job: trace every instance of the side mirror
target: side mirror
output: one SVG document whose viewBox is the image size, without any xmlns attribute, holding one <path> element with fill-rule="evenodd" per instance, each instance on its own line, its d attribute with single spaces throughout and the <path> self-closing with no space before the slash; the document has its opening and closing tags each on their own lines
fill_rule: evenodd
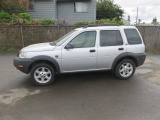
<svg viewBox="0 0 160 120">
<path fill-rule="evenodd" d="M 73 49 L 74 47 L 72 43 L 70 43 L 66 45 L 65 48 L 66 49 Z"/>
</svg>

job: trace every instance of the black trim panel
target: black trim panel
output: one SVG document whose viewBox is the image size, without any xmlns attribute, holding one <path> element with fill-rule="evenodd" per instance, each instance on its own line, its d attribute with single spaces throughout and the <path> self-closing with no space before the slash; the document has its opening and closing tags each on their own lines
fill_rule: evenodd
<svg viewBox="0 0 160 120">
<path fill-rule="evenodd" d="M 136 57 L 135 55 L 138 65 L 139 66 L 140 66 L 144 64 L 146 57 L 146 53 L 138 53 L 140 54 L 136 54 Z M 142 61 L 142 59 L 143 59 L 143 60 Z"/>
<path fill-rule="evenodd" d="M 29 69 L 31 64 L 37 61 L 48 61 L 52 63 L 56 68 L 56 72 L 59 74 L 60 73 L 60 69 L 59 65 L 57 61 L 51 57 L 47 56 L 37 56 L 29 59 L 28 58 L 26 59 L 27 58 L 23 59 L 19 58 L 20 57 L 15 57 L 13 63 L 16 68 L 22 72 L 27 74 L 31 71 Z M 21 68 L 18 68 L 19 65 L 23 65 L 25 67 Z"/>
<path fill-rule="evenodd" d="M 117 56 L 114 61 L 112 65 L 112 68 L 111 68 L 113 71 L 116 65 L 119 60 L 125 57 L 132 57 L 136 60 L 137 64 L 136 67 L 140 66 L 141 64 L 142 66 L 146 58 L 146 53 L 137 53 L 125 52 L 127 53 L 123 53 Z M 143 59 L 143 60 L 142 61 L 142 59 Z"/>
<path fill-rule="evenodd" d="M 36 56 L 31 59 L 35 62 L 38 61 L 48 61 L 52 63 L 56 68 L 56 71 L 59 75 L 60 71 L 60 67 L 57 61 L 53 58 L 48 56 L 42 55 L 40 56 Z"/>
<path fill-rule="evenodd" d="M 118 61 L 123 58 L 127 56 L 127 55 L 126 51 L 125 53 L 123 53 L 117 56 L 114 61 L 112 65 L 112 68 L 111 68 L 113 71 Z"/>
<path fill-rule="evenodd" d="M 29 71 L 29 67 L 34 61 L 31 59 L 22 59 L 18 57 L 15 57 L 13 62 L 14 66 L 22 72 L 27 74 L 31 71 Z M 23 65 L 24 67 L 20 69 L 21 68 L 18 68 L 19 65 Z"/>
</svg>

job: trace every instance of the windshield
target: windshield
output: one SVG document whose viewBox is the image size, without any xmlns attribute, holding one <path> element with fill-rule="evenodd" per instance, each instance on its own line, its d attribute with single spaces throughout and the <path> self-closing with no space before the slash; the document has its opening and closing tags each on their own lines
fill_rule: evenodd
<svg viewBox="0 0 160 120">
<path fill-rule="evenodd" d="M 57 40 L 52 43 L 59 46 L 60 45 L 61 45 L 69 38 L 77 31 L 75 30 L 72 31 L 63 36 Z"/>
</svg>

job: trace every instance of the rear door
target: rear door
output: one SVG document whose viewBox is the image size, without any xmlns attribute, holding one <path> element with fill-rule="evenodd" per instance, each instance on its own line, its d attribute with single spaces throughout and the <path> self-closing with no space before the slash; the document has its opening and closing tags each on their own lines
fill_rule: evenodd
<svg viewBox="0 0 160 120">
<path fill-rule="evenodd" d="M 116 57 L 122 53 L 126 52 L 126 48 L 124 44 L 123 37 L 122 39 L 121 31 L 119 29 L 116 29 L 112 30 L 100 30 L 99 33 L 99 44 L 98 51 L 97 68 L 100 69 L 111 69 L 112 64 Z"/>
</svg>

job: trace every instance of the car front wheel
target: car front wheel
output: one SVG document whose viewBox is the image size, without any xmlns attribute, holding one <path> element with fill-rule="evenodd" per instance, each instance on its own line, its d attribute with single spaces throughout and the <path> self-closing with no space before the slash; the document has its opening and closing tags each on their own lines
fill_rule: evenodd
<svg viewBox="0 0 160 120">
<path fill-rule="evenodd" d="M 123 60 L 119 63 L 117 65 L 115 71 L 116 76 L 120 79 L 128 79 L 134 75 L 135 71 L 135 64 L 132 60 L 128 59 L 125 59 Z"/>
<path fill-rule="evenodd" d="M 55 78 L 55 71 L 51 65 L 44 63 L 40 63 L 36 65 L 32 68 L 32 69 L 30 73 L 32 79 L 30 80 L 36 85 L 42 86 L 46 85 L 49 85 L 53 83 Z"/>
</svg>

